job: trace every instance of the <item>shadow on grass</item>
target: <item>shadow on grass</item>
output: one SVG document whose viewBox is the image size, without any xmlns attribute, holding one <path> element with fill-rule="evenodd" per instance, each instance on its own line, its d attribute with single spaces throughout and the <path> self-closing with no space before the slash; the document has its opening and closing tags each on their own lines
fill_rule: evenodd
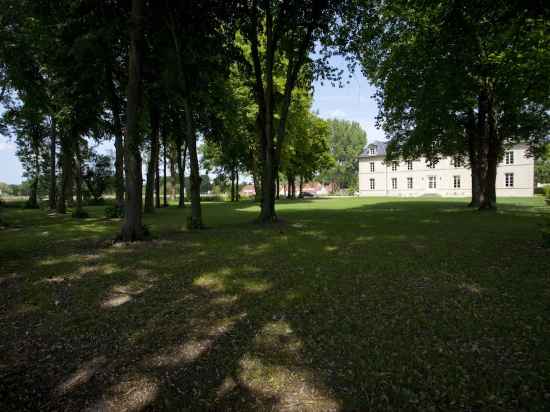
<svg viewBox="0 0 550 412">
<path fill-rule="evenodd" d="M 275 231 L 249 224 L 257 210 L 252 204 L 205 206 L 205 217 L 214 229 L 193 233 L 174 231 L 164 237 L 164 230 L 186 220 L 177 209 L 164 210 L 150 219 L 160 237 L 152 242 L 104 248 L 100 242 L 84 243 L 108 234 L 113 225 L 93 221 L 94 231 L 79 223 L 69 228 L 63 219 L 51 237 L 60 240 L 69 235 L 80 239 L 69 247 L 49 248 L 28 258 L 14 257 L 3 267 L 0 315 L 0 352 L 6 355 L 0 366 L 1 410 L 183 410 L 387 410 L 544 409 L 549 363 L 546 295 L 550 271 L 548 252 L 538 248 L 533 231 L 543 211 L 511 205 L 492 215 L 480 215 L 456 202 L 433 201 L 390 201 L 370 204 L 352 199 L 347 201 L 293 202 L 282 204 L 279 213 L 289 224 Z"/>
</svg>

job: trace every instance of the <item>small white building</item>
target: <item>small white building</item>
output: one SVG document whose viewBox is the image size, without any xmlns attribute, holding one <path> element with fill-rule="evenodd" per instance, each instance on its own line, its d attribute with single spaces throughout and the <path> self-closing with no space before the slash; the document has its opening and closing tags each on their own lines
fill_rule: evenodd
<svg viewBox="0 0 550 412">
<path fill-rule="evenodd" d="M 359 158 L 359 192 L 361 196 L 420 196 L 427 195 L 467 197 L 471 196 L 471 171 L 460 158 L 443 157 L 436 164 L 429 164 L 425 158 L 385 162 L 386 149 L 387 143 L 377 141 L 367 145 Z M 527 145 L 519 144 L 506 151 L 503 161 L 497 167 L 496 191 L 497 197 L 528 197 L 534 195 L 534 159 L 527 156 Z"/>
</svg>

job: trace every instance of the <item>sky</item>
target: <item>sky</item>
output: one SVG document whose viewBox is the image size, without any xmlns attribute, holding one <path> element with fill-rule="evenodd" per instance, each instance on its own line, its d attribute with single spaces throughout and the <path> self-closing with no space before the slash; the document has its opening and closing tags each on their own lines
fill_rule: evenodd
<svg viewBox="0 0 550 412">
<path fill-rule="evenodd" d="M 375 128 L 375 119 L 377 112 L 377 106 L 375 101 L 372 97 L 374 89 L 360 72 L 356 71 L 349 80 L 349 84 L 345 84 L 343 88 L 331 86 L 330 82 L 322 84 L 318 82 L 314 83 L 314 90 L 313 109 L 320 117 L 328 119 L 337 118 L 353 121 L 357 121 L 366 132 L 368 141 L 383 140 L 384 136 L 383 132 Z M 15 153 L 16 145 L 5 136 L 0 135 L 0 182 L 11 184 L 21 184 L 23 171 L 20 163 Z M 333 57 L 331 63 L 335 66 L 345 71 L 344 77 L 348 73 L 344 60 L 340 57 Z M 108 150 L 109 143 L 103 146 Z"/>
</svg>

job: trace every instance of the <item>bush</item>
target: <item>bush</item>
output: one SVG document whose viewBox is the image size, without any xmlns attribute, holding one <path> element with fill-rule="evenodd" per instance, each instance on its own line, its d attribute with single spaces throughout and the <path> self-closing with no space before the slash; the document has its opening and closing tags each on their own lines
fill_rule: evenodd
<svg viewBox="0 0 550 412">
<path fill-rule="evenodd" d="M 105 208 L 105 216 L 110 219 L 118 218 L 122 218 L 124 216 L 124 212 L 123 208 L 118 206 L 119 205 L 112 205 Z"/>
<path fill-rule="evenodd" d="M 549 199 L 550 199 L 550 185 L 548 186 L 543 187 L 543 191 L 546 198 Z"/>
</svg>

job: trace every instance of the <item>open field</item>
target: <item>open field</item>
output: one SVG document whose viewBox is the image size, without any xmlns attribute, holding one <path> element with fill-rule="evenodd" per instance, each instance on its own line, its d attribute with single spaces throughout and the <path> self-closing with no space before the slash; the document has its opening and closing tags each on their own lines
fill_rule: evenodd
<svg viewBox="0 0 550 412">
<path fill-rule="evenodd" d="M 501 199 L 498 213 L 480 213 L 467 209 L 463 200 L 435 199 L 367 199 L 349 198 L 281 202 L 277 208 L 285 223 L 268 228 L 250 223 L 259 211 L 254 203 L 204 203 L 204 220 L 210 229 L 198 232 L 184 231 L 186 212 L 171 206 L 145 219 L 155 238 L 149 243 L 110 245 L 120 221 L 103 219 L 103 207 L 89 207 L 92 218 L 80 221 L 39 211 L 4 208 L 1 213 L 10 226 L 0 232 L 0 410 L 110 410 L 115 411 L 160 410 L 446 410 L 537 411 L 550 410 L 550 250 L 542 247 L 538 227 L 550 214 L 542 199 Z"/>
</svg>

